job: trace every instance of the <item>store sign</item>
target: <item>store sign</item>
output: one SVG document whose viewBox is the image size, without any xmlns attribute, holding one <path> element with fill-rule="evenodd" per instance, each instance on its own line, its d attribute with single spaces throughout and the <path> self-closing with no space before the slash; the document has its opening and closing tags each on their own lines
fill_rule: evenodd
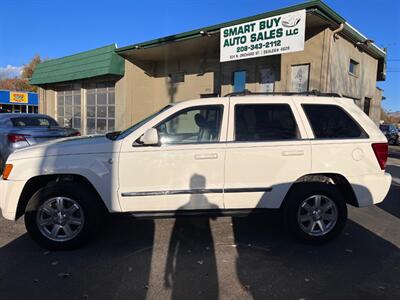
<svg viewBox="0 0 400 300">
<path fill-rule="evenodd" d="M 305 24 L 306 10 L 298 11 L 268 18 L 241 24 L 220 29 L 220 62 L 239 60 L 256 57 L 267 56 L 304 50 Z"/>
<path fill-rule="evenodd" d="M 28 103 L 28 93 L 14 92 L 10 92 L 10 102 L 13 103 Z"/>
</svg>

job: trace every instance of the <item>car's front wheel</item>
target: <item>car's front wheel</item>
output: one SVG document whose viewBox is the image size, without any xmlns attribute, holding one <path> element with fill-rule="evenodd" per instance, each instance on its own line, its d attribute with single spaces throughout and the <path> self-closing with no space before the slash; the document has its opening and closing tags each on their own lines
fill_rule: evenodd
<svg viewBox="0 0 400 300">
<path fill-rule="evenodd" d="M 302 241 L 312 243 L 324 243 L 333 239 L 339 235 L 345 226 L 347 219 L 347 209 L 346 204 L 342 195 L 337 188 L 333 184 L 329 184 L 316 182 L 299 183 L 291 190 L 285 203 L 285 217 L 287 226 L 290 232 L 296 237 Z"/>
<path fill-rule="evenodd" d="M 33 195 L 28 203 L 25 214 L 25 225 L 28 232 L 33 239 L 40 245 L 45 248 L 55 250 L 65 250 L 79 247 L 99 229 L 103 218 L 103 211 L 99 204 L 98 200 L 91 190 L 84 185 L 72 182 L 59 182 L 52 183 L 42 188 Z"/>
</svg>

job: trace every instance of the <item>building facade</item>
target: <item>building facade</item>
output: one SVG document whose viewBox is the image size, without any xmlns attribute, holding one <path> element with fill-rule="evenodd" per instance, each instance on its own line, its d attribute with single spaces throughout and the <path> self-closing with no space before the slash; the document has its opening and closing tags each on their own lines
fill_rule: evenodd
<svg viewBox="0 0 400 300">
<path fill-rule="evenodd" d="M 377 81 L 385 80 L 386 53 L 355 29 L 340 16 L 321 1 L 313 1 L 251 17 L 120 48 L 112 45 L 44 62 L 36 68 L 30 83 L 39 86 L 40 112 L 54 116 L 63 125 L 78 128 L 85 134 L 100 133 L 124 129 L 171 102 L 203 97 L 220 96 L 233 92 L 247 90 L 253 92 L 304 92 L 316 90 L 320 92 L 337 93 L 354 101 L 378 124 L 383 90 L 377 89 Z M 277 22 L 288 14 L 304 12 L 304 34 L 301 38 L 301 50 L 284 53 L 285 47 L 279 47 L 284 52 L 252 57 L 234 58 L 227 61 L 222 60 L 224 37 L 229 35 L 228 29 L 235 34 L 242 29 L 250 31 L 255 25 Z M 262 32 L 266 40 L 280 33 L 280 28 Z M 292 18 L 285 30 L 289 31 L 301 24 L 301 20 Z M 252 55 L 258 51 L 247 51 L 246 55 Z M 242 44 L 237 50 L 248 49 Z M 274 43 L 268 51 L 276 49 Z M 254 37 L 260 36 L 258 31 Z"/>
<path fill-rule="evenodd" d="M 10 91 L 8 90 L 0 90 L 0 113 L 38 113 L 38 94 L 33 92 Z"/>
</svg>

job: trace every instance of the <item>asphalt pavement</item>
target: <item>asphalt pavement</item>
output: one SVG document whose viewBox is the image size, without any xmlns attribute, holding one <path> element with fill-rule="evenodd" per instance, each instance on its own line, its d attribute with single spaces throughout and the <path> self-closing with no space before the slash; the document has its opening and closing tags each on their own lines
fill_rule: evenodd
<svg viewBox="0 0 400 300">
<path fill-rule="evenodd" d="M 386 200 L 379 205 L 361 209 L 349 207 L 349 220 L 344 232 L 338 239 L 326 245 L 320 246 L 302 245 L 285 234 L 278 216 L 274 214 L 266 217 L 182 218 L 177 219 L 139 220 L 119 216 L 111 218 L 101 235 L 82 249 L 66 252 L 49 252 L 38 247 L 27 235 L 22 221 L 12 222 L 0 218 L 0 299 L 203 299 L 400 299 L 400 145 L 390 148 L 390 156 L 387 169 L 393 176 L 392 186 Z"/>
</svg>

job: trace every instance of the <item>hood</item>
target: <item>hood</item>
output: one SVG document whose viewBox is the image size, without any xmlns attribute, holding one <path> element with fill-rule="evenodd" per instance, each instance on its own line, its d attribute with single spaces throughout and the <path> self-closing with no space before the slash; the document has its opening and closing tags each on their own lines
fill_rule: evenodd
<svg viewBox="0 0 400 300">
<path fill-rule="evenodd" d="M 86 154 L 107 153 L 116 152 L 119 144 L 118 141 L 113 141 L 103 136 L 88 136 L 84 137 L 80 137 L 60 139 L 17 150 L 9 156 L 9 160 L 14 160 L 38 157 L 69 155 Z"/>
</svg>

